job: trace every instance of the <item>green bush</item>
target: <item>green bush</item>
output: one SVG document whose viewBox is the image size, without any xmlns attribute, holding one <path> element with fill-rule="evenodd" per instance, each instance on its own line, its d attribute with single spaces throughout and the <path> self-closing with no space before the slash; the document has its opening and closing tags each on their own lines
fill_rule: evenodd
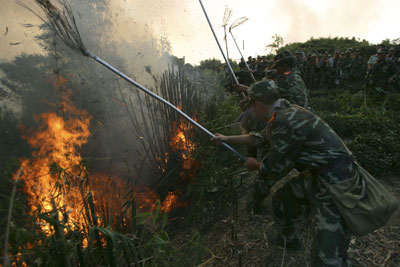
<svg viewBox="0 0 400 267">
<path fill-rule="evenodd" d="M 400 172 L 400 118 L 398 111 L 400 104 L 400 94 L 389 94 L 383 113 L 383 108 L 364 107 L 363 102 L 363 93 L 358 93 L 352 94 L 347 91 L 325 93 L 321 92 L 314 92 L 311 101 L 316 111 L 336 132 L 346 143 L 357 159 L 367 170 L 376 175 L 385 176 Z"/>
</svg>

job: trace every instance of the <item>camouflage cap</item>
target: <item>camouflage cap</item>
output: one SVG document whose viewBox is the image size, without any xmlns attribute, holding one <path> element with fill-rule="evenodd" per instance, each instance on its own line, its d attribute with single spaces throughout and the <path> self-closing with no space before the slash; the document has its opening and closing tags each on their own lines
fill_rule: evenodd
<svg viewBox="0 0 400 267">
<path fill-rule="evenodd" d="M 353 49 L 352 48 L 348 48 L 346 52 L 347 53 L 352 53 L 353 51 Z"/>
<path fill-rule="evenodd" d="M 249 98 L 248 104 L 249 102 L 249 105 L 252 101 L 270 98 L 274 98 L 275 99 L 279 98 L 279 95 L 278 88 L 273 80 L 264 80 L 263 81 L 257 82 L 251 85 L 247 92 L 248 92 Z"/>
<path fill-rule="evenodd" d="M 275 56 L 274 59 L 273 63 L 271 67 L 271 68 L 275 68 L 277 66 L 281 63 L 288 63 L 290 64 L 295 62 L 295 58 L 289 50 L 287 50 L 285 51 L 280 53 Z"/>
<path fill-rule="evenodd" d="M 389 50 L 390 51 L 394 51 L 395 50 L 392 46 Z"/>
</svg>

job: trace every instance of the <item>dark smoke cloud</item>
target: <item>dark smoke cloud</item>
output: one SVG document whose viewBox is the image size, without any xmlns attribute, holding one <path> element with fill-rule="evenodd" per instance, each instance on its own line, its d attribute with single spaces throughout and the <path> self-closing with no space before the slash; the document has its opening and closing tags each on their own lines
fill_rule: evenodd
<svg viewBox="0 0 400 267">
<path fill-rule="evenodd" d="M 112 164 L 108 161 L 98 161 L 95 168 L 109 170 L 126 176 L 129 168 L 133 173 L 135 164 L 143 160 L 137 152 L 144 149 L 138 140 L 143 140 L 136 135 L 123 102 L 132 100 L 134 109 L 138 107 L 137 89 L 132 85 L 128 84 L 99 64 L 66 47 L 61 41 L 56 39 L 57 63 L 61 75 L 69 80 L 63 89 L 52 87 L 52 82 L 55 78 L 54 35 L 50 32 L 35 27 L 34 35 L 42 35 L 40 43 L 35 50 L 22 50 L 26 55 L 22 56 L 16 53 L 12 56 L 4 56 L 0 66 L 3 72 L 0 78 L 1 85 L 12 87 L 15 95 L 13 104 L 20 113 L 21 122 L 29 128 L 38 127 L 33 120 L 33 116 L 48 111 L 59 113 L 61 91 L 70 89 L 72 93 L 72 102 L 80 109 L 86 109 L 93 117 L 91 127 L 92 136 L 89 143 L 85 148 L 82 156 L 103 157 L 113 157 Z M 82 1 L 78 0 L 72 0 L 71 5 L 83 40 L 87 48 L 142 84 L 151 88 L 155 85 L 152 75 L 159 75 L 168 67 L 168 57 L 164 56 L 164 52 L 169 52 L 168 38 L 164 36 L 160 41 L 160 35 L 156 34 L 151 27 L 130 13 L 126 13 L 119 5 L 119 1 L 97 0 Z M 36 17 L 17 5 L 9 5 L 10 11 L 21 10 L 28 15 L 13 22 L 20 25 L 30 23 L 40 26 Z M 10 25 L 9 30 L 21 31 L 26 29 Z M 35 5 L 30 5 L 35 11 L 41 12 Z M 12 34 L 8 31 L 7 38 Z M 133 112 L 141 112 L 137 109 Z"/>
</svg>

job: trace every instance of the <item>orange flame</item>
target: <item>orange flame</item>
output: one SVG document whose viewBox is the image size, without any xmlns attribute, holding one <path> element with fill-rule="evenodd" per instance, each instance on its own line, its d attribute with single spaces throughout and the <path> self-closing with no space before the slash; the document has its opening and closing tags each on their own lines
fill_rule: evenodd
<svg viewBox="0 0 400 267">
<path fill-rule="evenodd" d="M 59 210 L 59 219 L 67 216 L 74 224 L 80 221 L 81 208 L 81 193 L 75 185 L 80 183 L 80 177 L 84 176 L 85 169 L 80 165 L 82 159 L 77 149 L 87 142 L 90 135 L 89 128 L 91 117 L 86 111 L 81 111 L 72 106 L 69 100 L 65 99 L 62 103 L 62 110 L 69 112 L 72 116 L 67 119 L 65 119 L 54 113 L 45 113 L 35 117 L 35 121 L 43 123 L 35 134 L 23 136 L 34 150 L 30 159 L 23 159 L 22 164 L 25 168 L 23 178 L 25 181 L 25 191 L 28 196 L 29 203 L 33 213 L 40 208 L 40 212 L 50 212 L 55 209 Z M 42 231 L 49 233 L 50 228 L 47 225 L 41 224 Z M 51 167 L 54 163 L 62 169 L 55 173 L 55 169 Z"/>
<path fill-rule="evenodd" d="M 136 188 L 135 199 L 136 203 L 138 203 L 140 211 L 141 210 L 154 211 L 157 207 L 157 201 L 160 200 L 160 196 L 158 194 L 146 187 L 142 189 Z M 160 204 L 160 211 L 167 213 L 171 212 L 174 209 L 178 207 L 185 206 L 185 204 L 178 201 L 179 197 L 181 193 L 178 190 L 174 192 L 168 192 L 168 194 L 165 198 Z"/>
<path fill-rule="evenodd" d="M 84 110 L 80 110 L 73 106 L 69 98 L 71 91 L 63 90 L 63 100 L 59 109 L 64 116 L 49 112 L 34 117 L 36 121 L 42 123 L 35 133 L 25 134 L 24 138 L 28 141 L 33 150 L 31 159 L 21 159 L 21 163 L 24 168 L 23 179 L 25 183 L 25 189 L 32 214 L 38 212 L 43 213 L 57 211 L 58 219 L 71 228 L 76 229 L 82 228 L 87 220 L 83 199 L 87 196 L 80 185 L 88 174 L 82 163 L 82 158 L 78 150 L 87 143 L 90 136 L 89 126 L 92 117 Z M 113 178 L 104 174 L 98 174 L 90 178 L 88 187 L 93 191 L 93 200 L 95 205 L 110 212 L 102 214 L 111 214 L 123 206 L 122 179 Z M 173 123 L 173 130 L 176 134 L 169 143 L 172 149 L 179 152 L 183 161 L 182 165 L 183 169 L 181 173 L 182 178 L 193 177 L 197 165 L 191 157 L 195 144 L 185 137 L 185 133 L 193 127 L 182 124 Z M 140 204 L 140 209 L 153 210 L 156 202 L 160 198 L 157 194 L 148 189 L 141 192 L 135 187 L 135 198 Z M 161 202 L 161 211 L 169 212 L 174 208 L 184 205 L 178 201 L 180 191 L 169 192 L 164 201 Z M 48 223 L 38 222 L 43 232 L 50 235 L 53 231 Z M 60 75 L 55 82 L 53 86 L 62 86 L 68 81 Z M 169 161 L 167 152 L 162 159 L 163 166 Z M 102 217 L 97 223 L 102 223 L 101 219 L 109 222 L 113 218 Z M 166 168 L 160 166 L 164 173 Z"/>
<path fill-rule="evenodd" d="M 179 125 L 174 120 L 172 127 L 172 133 L 176 133 L 171 137 L 169 144 L 174 152 L 179 152 L 180 157 L 182 161 L 182 167 L 183 169 L 180 174 L 181 178 L 185 180 L 188 179 L 192 182 L 195 172 L 198 167 L 198 163 L 193 159 L 192 155 L 195 149 L 195 143 L 186 136 L 189 132 L 193 130 L 193 126 L 191 124 L 187 124 L 181 121 Z"/>
<path fill-rule="evenodd" d="M 168 193 L 168 194 L 164 201 L 163 202 L 161 206 L 161 210 L 167 213 L 171 211 L 174 208 L 178 208 L 176 207 L 181 204 L 178 202 L 178 198 L 179 196 L 177 193 L 169 192 Z"/>
</svg>

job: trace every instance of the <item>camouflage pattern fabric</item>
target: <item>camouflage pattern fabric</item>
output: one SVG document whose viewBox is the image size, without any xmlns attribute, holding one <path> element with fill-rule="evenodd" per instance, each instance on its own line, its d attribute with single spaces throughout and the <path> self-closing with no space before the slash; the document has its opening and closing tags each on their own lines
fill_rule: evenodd
<svg viewBox="0 0 400 267">
<path fill-rule="evenodd" d="M 292 103 L 304 107 L 308 107 L 308 93 L 307 88 L 302 78 L 296 73 L 290 71 L 283 74 L 277 76 L 276 85 L 277 83 L 279 94 L 280 92 L 281 97 L 286 99 Z"/>
<path fill-rule="evenodd" d="M 306 70 L 305 71 L 306 66 L 305 61 L 301 58 L 296 58 L 295 72 L 296 71 L 304 80 L 304 77 Z"/>
<path fill-rule="evenodd" d="M 327 85 L 329 84 L 330 78 L 329 65 L 328 58 L 322 58 L 319 65 L 320 79 L 318 86 L 319 89 L 327 89 Z"/>
<path fill-rule="evenodd" d="M 340 68 L 340 83 L 342 87 L 349 81 L 350 76 L 351 72 L 352 60 L 350 56 L 348 55 L 346 55 L 346 56 L 340 59 L 338 67 Z"/>
<path fill-rule="evenodd" d="M 266 129 L 263 134 L 251 133 L 256 144 L 262 144 L 269 140 L 270 146 L 268 155 L 262 161 L 259 180 L 256 185 L 254 197 L 259 200 L 268 195 L 272 186 L 279 180 L 287 175 L 293 168 L 302 171 L 328 165 L 341 159 L 348 157 L 352 154 L 333 130 L 320 118 L 306 109 L 290 103 L 281 98 L 278 105 L 272 112 Z M 313 211 L 313 225 L 312 266 L 345 266 L 347 259 L 347 250 L 349 243 L 349 235 L 346 230 L 343 220 L 328 191 L 322 181 L 332 184 L 353 177 L 356 171 L 352 163 L 348 164 L 306 180 L 300 176 L 293 179 L 275 193 L 273 197 L 273 209 L 275 221 L 280 227 L 284 235 L 291 236 L 295 230 L 295 219 L 305 212 L 309 212 L 311 206 Z"/>
<path fill-rule="evenodd" d="M 354 57 L 353 63 L 351 67 L 351 77 L 353 81 L 359 83 L 364 79 L 366 72 L 366 64 L 365 60 L 361 57 L 356 57 L 355 59 Z"/>
<path fill-rule="evenodd" d="M 385 60 L 378 60 L 371 68 L 367 76 L 367 81 L 366 79 L 367 87 L 367 88 L 371 89 L 375 89 L 378 91 L 389 91 L 390 87 L 389 89 L 388 79 L 393 76 L 397 74 L 397 69 L 393 62 L 389 60 L 383 59 Z"/>
<path fill-rule="evenodd" d="M 315 59 L 314 61 L 310 58 L 309 58 L 305 61 L 304 66 L 304 71 L 302 75 L 302 77 L 306 85 L 306 87 L 311 88 L 312 88 L 313 83 L 314 65 Z"/>
<path fill-rule="evenodd" d="M 318 266 L 341 267 L 347 265 L 347 251 L 350 239 L 350 235 L 347 232 L 343 219 L 326 189 L 321 187 L 321 192 L 310 201 L 309 193 L 304 188 L 306 187 L 304 179 L 298 177 L 287 183 L 273 195 L 272 201 L 274 218 L 285 236 L 297 236 L 295 225 L 296 220 L 303 215 L 314 215 L 312 222 L 312 235 L 313 239 L 311 251 L 311 266 L 315 267 Z"/>
</svg>

